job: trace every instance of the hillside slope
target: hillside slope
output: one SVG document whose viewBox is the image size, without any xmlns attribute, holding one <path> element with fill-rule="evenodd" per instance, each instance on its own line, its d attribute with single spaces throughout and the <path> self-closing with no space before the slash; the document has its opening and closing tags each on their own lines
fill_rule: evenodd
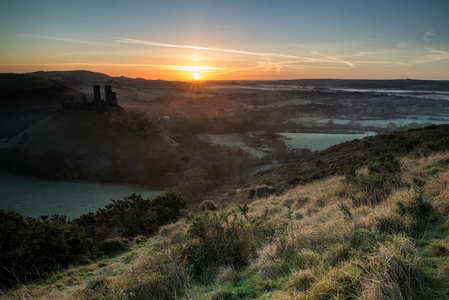
<svg viewBox="0 0 449 300">
<path fill-rule="evenodd" d="M 0 139 L 5 138 L 9 138 L 31 126 L 57 110 L 61 107 L 60 102 L 68 102 L 72 99 L 81 99 L 82 93 L 57 83 L 51 80 L 23 74 L 0 74 Z"/>
<path fill-rule="evenodd" d="M 151 127 L 149 134 L 139 134 L 137 126 L 137 120 L 122 110 L 100 113 L 95 110 L 69 110 L 60 110 L 14 137 L 1 147 L 2 151 L 3 167 L 20 173 L 21 169 L 27 169 L 32 173 L 41 166 L 49 171 L 43 175 L 59 178 L 83 178 L 97 180 L 132 182 L 139 182 L 141 171 L 139 167 L 140 160 L 146 156 L 156 154 L 162 159 L 174 151 L 173 146 Z M 154 176 L 164 176 L 155 172 Z M 150 186 L 153 182 L 144 182 Z"/>
<path fill-rule="evenodd" d="M 369 136 L 361 140 L 358 139 L 339 144 L 322 151 L 318 151 L 293 163 L 263 171 L 256 174 L 250 178 L 246 186 L 266 184 L 282 189 L 282 186 L 286 186 L 301 184 L 331 175 L 337 174 L 343 175 L 348 168 L 356 168 L 382 153 L 386 153 L 390 152 L 400 156 L 410 154 L 416 156 L 426 155 L 434 151 L 448 149 L 449 145 L 449 125 L 442 125 L 438 126 L 432 125 L 422 129 L 414 129 L 402 132 L 395 132 L 373 136 Z"/>
<path fill-rule="evenodd" d="M 238 203 L 217 208 L 210 200 L 196 210 L 185 214 L 181 221 L 161 227 L 158 234 L 144 238 L 140 237 L 127 252 L 107 258 L 101 261 L 50 275 L 43 280 L 8 291 L 3 298 L 102 299 L 347 299 L 447 299 L 449 295 L 449 200 L 448 196 L 449 176 L 449 151 L 434 148 L 444 143 L 435 140 L 433 146 L 426 145 L 428 153 L 420 152 L 426 148 L 417 146 L 399 160 L 400 152 L 385 151 L 358 165 L 357 169 L 342 176 L 325 176 L 313 182 L 284 189 L 282 194 L 250 199 L 234 199 Z M 406 147 L 409 143 L 397 143 L 389 149 Z M 334 155 L 343 155 L 342 148 L 334 149 Z M 239 194 L 228 194 L 231 201 Z"/>
</svg>

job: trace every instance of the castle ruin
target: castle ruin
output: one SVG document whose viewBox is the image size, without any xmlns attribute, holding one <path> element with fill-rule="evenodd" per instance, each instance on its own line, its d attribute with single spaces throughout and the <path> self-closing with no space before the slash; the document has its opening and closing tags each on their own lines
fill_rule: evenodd
<svg viewBox="0 0 449 300">
<path fill-rule="evenodd" d="M 104 90 L 105 95 L 105 99 L 101 99 L 100 85 L 93 85 L 94 95 L 93 102 L 89 102 L 86 96 L 82 95 L 81 102 L 74 102 L 72 98 L 71 103 L 61 103 L 63 109 L 96 109 L 102 111 L 111 110 L 115 110 L 117 103 L 117 99 L 116 92 L 112 92 L 112 87 L 109 85 L 105 85 Z"/>
</svg>

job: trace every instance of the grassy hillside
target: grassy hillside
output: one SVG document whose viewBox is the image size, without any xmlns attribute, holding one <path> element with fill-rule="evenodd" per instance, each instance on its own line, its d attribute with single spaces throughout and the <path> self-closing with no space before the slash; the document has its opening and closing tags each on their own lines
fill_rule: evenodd
<svg viewBox="0 0 449 300">
<path fill-rule="evenodd" d="M 277 194 L 250 198 L 247 190 L 235 190 L 228 193 L 219 205 L 219 198 L 206 201 L 195 209 L 184 212 L 184 217 L 175 223 L 161 227 L 157 234 L 136 239 L 128 251 L 86 265 L 68 269 L 6 292 L 2 298 L 67 299 L 307 299 L 447 299 L 449 295 L 449 198 L 449 154 L 443 138 L 431 141 L 436 128 L 401 135 L 381 136 L 370 146 L 379 151 L 353 152 L 345 145 L 316 154 L 312 168 L 321 171 L 302 176 L 297 168 L 287 179 L 285 169 L 276 169 L 257 175 L 280 183 Z M 339 170 L 342 165 L 348 166 L 341 176 L 331 168 Z M 359 154 L 361 159 L 354 161 L 354 153 Z"/>
<path fill-rule="evenodd" d="M 51 80 L 23 74 L 0 74 L 0 138 L 10 138 L 16 134 L 35 124 L 57 110 L 61 107 L 60 102 L 70 102 L 70 98 L 79 101 L 83 95 L 79 92 L 59 84 Z"/>
</svg>

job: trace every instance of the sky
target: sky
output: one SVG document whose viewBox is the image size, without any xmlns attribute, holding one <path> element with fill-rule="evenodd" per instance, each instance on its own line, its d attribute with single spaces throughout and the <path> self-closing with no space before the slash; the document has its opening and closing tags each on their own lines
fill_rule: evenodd
<svg viewBox="0 0 449 300">
<path fill-rule="evenodd" d="M 37 71 L 89 70 L 110 75 L 137 78 L 171 80 L 268 80 L 314 78 L 370 79 L 392 79 L 403 78 L 449 80 L 449 0 L 221 0 L 119 1 L 88 0 L 0 0 L 0 73 L 21 73 Z"/>
</svg>

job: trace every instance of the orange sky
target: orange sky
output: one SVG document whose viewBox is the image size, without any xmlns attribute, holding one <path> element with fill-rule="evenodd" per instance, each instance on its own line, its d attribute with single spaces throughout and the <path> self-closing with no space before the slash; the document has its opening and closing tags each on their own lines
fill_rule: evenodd
<svg viewBox="0 0 449 300">
<path fill-rule="evenodd" d="M 105 73 L 112 76 L 140 77 L 148 79 L 181 80 L 257 80 L 310 78 L 383 79 L 404 78 L 449 80 L 449 24 L 447 20 L 448 0 L 409 1 L 401 0 L 362 1 L 358 0 L 286 1 L 261 1 L 175 0 L 168 2 L 139 1 L 127 2 L 112 0 L 85 1 L 53 0 L 37 1 L 25 0 L 5 2 L 0 13 L 0 72 L 20 73 L 38 71 L 77 70 L 81 69 Z"/>
</svg>

